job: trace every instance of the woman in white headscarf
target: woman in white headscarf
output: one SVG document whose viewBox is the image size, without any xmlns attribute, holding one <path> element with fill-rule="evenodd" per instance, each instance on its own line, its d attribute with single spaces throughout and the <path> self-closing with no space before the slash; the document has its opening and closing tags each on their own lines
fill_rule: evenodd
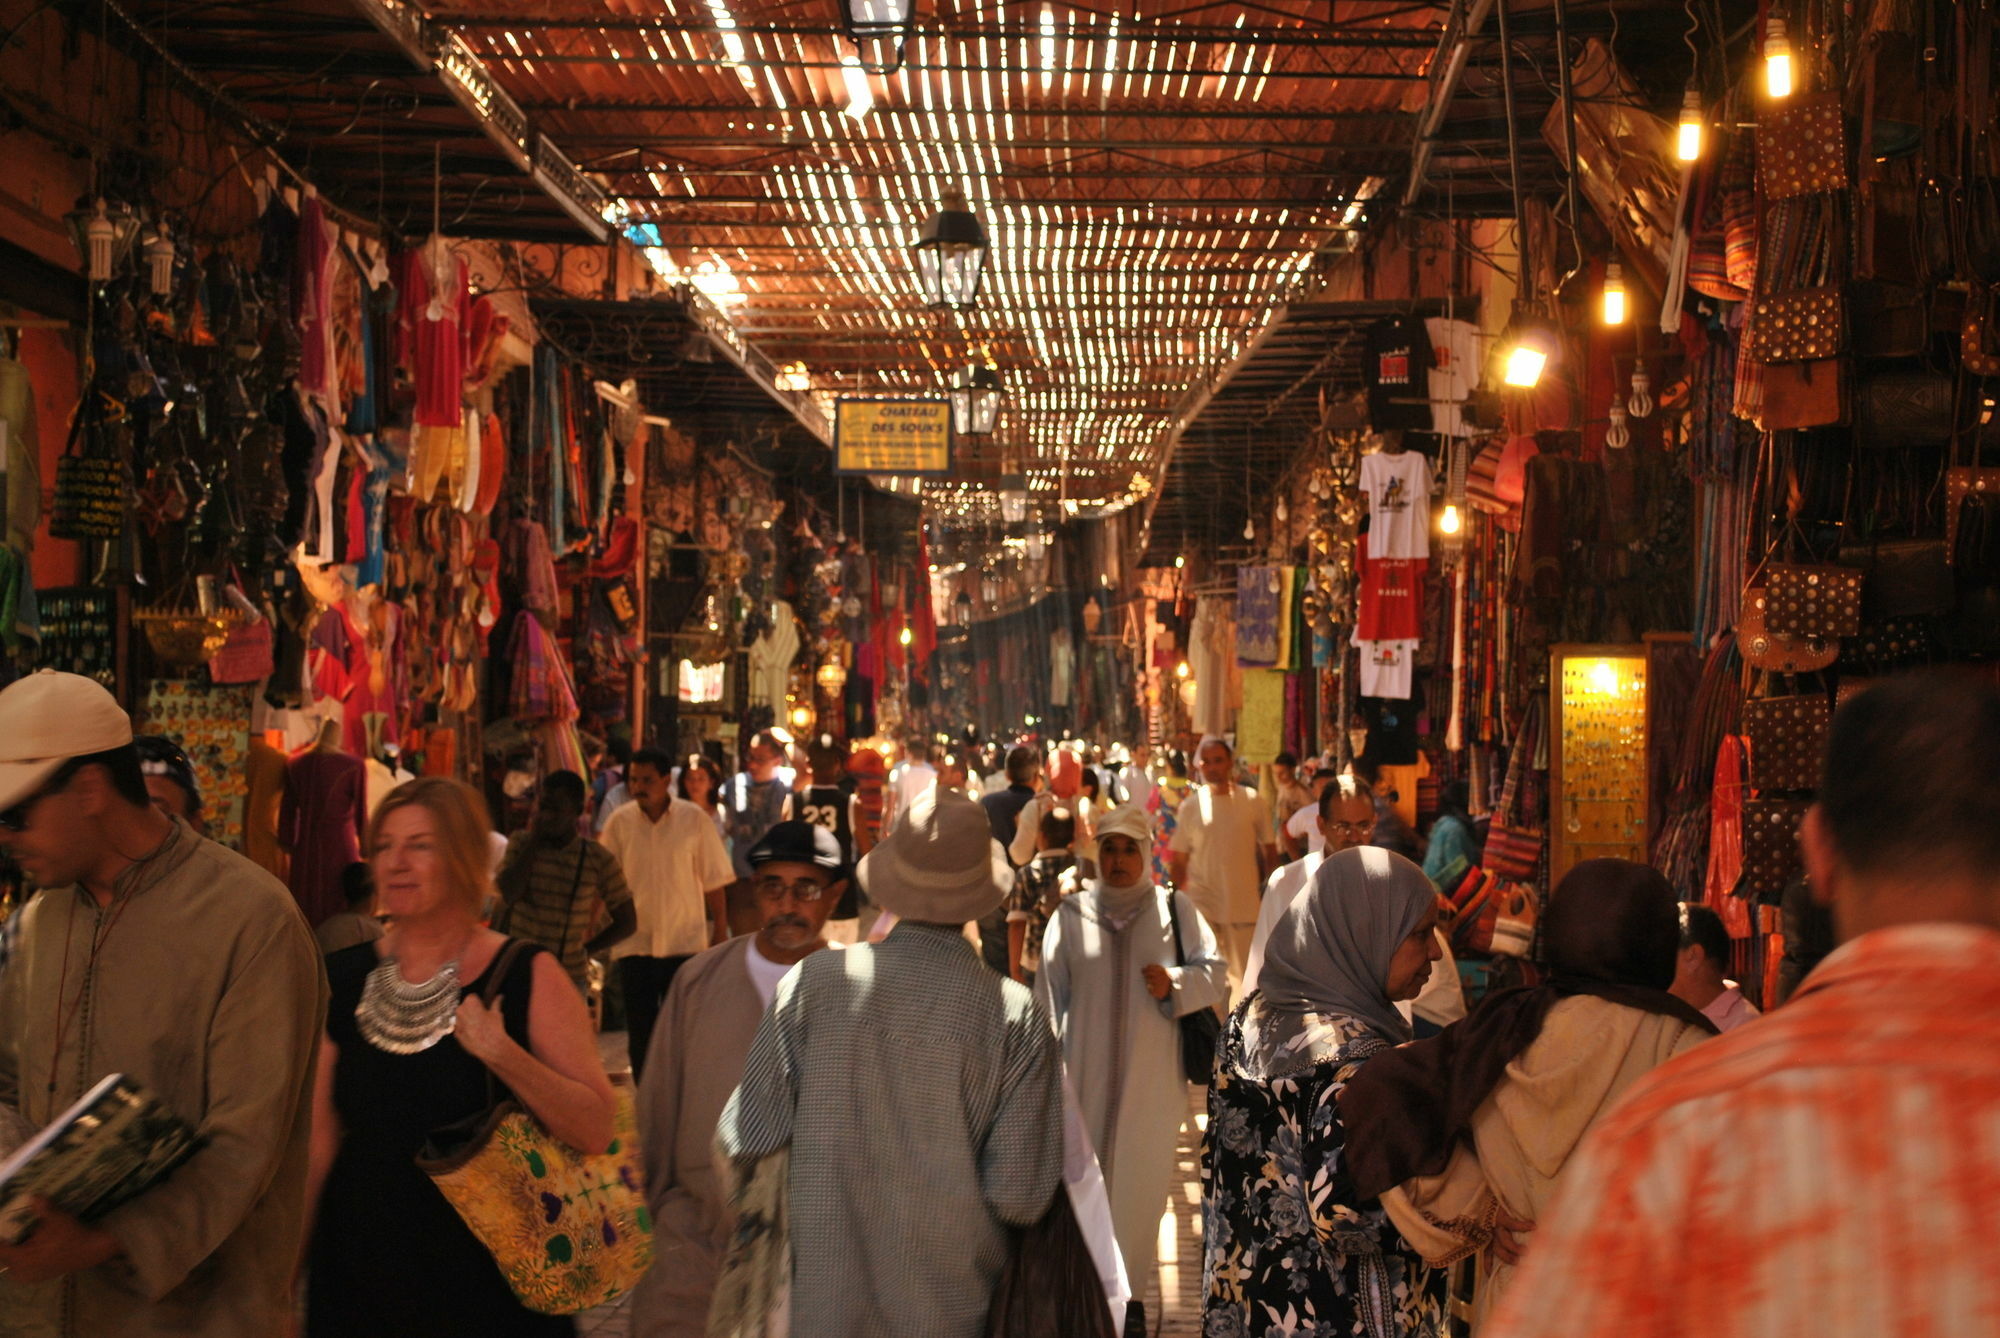
<svg viewBox="0 0 2000 1338">
<path fill-rule="evenodd" d="M 1222 1003 L 1227 993 L 1226 963 L 1192 900 L 1154 884 L 1150 864 L 1151 823 L 1144 810 L 1128 805 L 1103 816 L 1097 825 L 1099 876 L 1061 901 L 1046 931 L 1037 990 L 1051 1017 L 1110 1194 L 1114 1230 L 1135 1296 L 1144 1296 L 1154 1268 L 1160 1220 L 1172 1185 L 1176 1142 L 1188 1109 L 1187 1083 L 1181 1064 L 1178 1018 Z M 1171 926 L 1177 921 L 1184 965 L 1178 965 Z"/>
<path fill-rule="evenodd" d="M 1416 865 L 1380 847 L 1359 847 L 1330 855 L 1281 917 L 1269 940 L 1259 990 L 1236 1008 L 1223 1033 L 1202 1153 L 1204 1193 L 1204 1334 L 1256 1338 L 1269 1334 L 1323 1333 L 1381 1338 L 1436 1338 L 1444 1333 L 1445 1273 L 1428 1269 L 1404 1241 L 1378 1200 L 1356 1194 L 1347 1167 L 1338 1096 L 1365 1061 L 1411 1039 L 1411 1028 L 1395 1004 L 1417 996 L 1437 959 L 1437 891 Z"/>
</svg>

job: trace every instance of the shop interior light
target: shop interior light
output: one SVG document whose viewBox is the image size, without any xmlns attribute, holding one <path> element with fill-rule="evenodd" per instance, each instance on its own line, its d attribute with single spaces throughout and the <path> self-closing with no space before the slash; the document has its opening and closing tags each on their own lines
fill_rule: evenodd
<svg viewBox="0 0 2000 1338">
<path fill-rule="evenodd" d="M 1176 678 L 1184 681 L 1190 677 L 1190 667 L 1187 661 L 1183 660 L 1178 663 L 1175 670 L 1175 674 Z"/>
<path fill-rule="evenodd" d="M 968 310 L 975 305 L 988 251 L 988 239 L 980 220 L 969 210 L 963 193 L 954 190 L 944 193 L 941 209 L 927 221 L 914 248 L 920 286 L 926 303 L 930 308 Z"/>
<path fill-rule="evenodd" d="M 1766 93 L 1775 100 L 1789 97 L 1794 88 L 1793 56 L 1784 18 L 1773 16 L 1768 20 L 1764 48 Z"/>
<path fill-rule="evenodd" d="M 1589 674 L 1589 685 L 1593 692 L 1607 696 L 1616 694 L 1619 687 L 1619 680 L 1616 667 L 1608 660 L 1598 660 L 1592 667 Z"/>
<path fill-rule="evenodd" d="M 1531 390 L 1538 385 L 1545 370 L 1558 351 L 1558 335 L 1552 323 L 1528 309 L 1518 308 L 1503 340 L 1504 358 L 1503 380 L 1508 387 Z"/>
<path fill-rule="evenodd" d="M 838 694 L 843 691 L 847 677 L 847 673 L 843 665 L 837 660 L 830 660 L 819 667 L 815 674 L 816 681 L 821 690 L 829 694 Z"/>
<path fill-rule="evenodd" d="M 802 733 L 810 730 L 815 720 L 815 715 L 810 705 L 800 704 L 793 707 L 789 714 L 789 720 L 794 730 Z"/>
<path fill-rule="evenodd" d="M 1626 323 L 1628 312 L 1628 295 L 1620 264 L 1614 262 L 1607 264 L 1601 297 L 1602 322 L 1611 327 Z"/>
<path fill-rule="evenodd" d="M 894 73 L 900 68 L 905 44 L 914 18 L 916 0 L 847 0 L 844 6 L 846 26 L 863 68 L 872 73 Z"/>
<path fill-rule="evenodd" d="M 902 646 L 907 647 L 912 646 L 914 639 L 913 631 L 910 627 L 906 626 L 901 629 L 899 636 L 899 642 Z"/>
<path fill-rule="evenodd" d="M 1678 124 L 1676 157 L 1683 162 L 1695 162 L 1701 157 L 1703 145 L 1704 119 L 1700 90 L 1691 82 L 1686 89 Z"/>
<path fill-rule="evenodd" d="M 1455 535 L 1461 532 L 1462 522 L 1459 509 L 1455 504 L 1447 503 L 1444 507 L 1441 515 L 1439 524 L 1441 532 L 1446 535 Z"/>
<path fill-rule="evenodd" d="M 974 365 L 961 370 L 949 392 L 954 432 L 961 436 L 991 436 L 995 431 L 1004 389 L 997 369 L 987 365 Z"/>
<path fill-rule="evenodd" d="M 150 293 L 157 297 L 167 296 L 171 290 L 176 253 L 174 244 L 166 223 L 162 219 L 142 248 L 148 267 Z"/>
</svg>

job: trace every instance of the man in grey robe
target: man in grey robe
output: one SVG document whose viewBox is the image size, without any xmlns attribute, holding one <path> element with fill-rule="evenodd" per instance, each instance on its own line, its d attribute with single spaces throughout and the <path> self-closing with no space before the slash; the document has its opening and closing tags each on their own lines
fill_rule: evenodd
<svg viewBox="0 0 2000 1338">
<path fill-rule="evenodd" d="M 1150 873 L 1151 826 L 1147 813 L 1129 804 L 1104 817 L 1098 825 L 1100 876 L 1078 894 L 1064 898 L 1047 928 L 1037 991 L 1052 1018 L 1068 1074 L 1107 1183 L 1114 1229 L 1134 1297 L 1144 1297 L 1155 1265 L 1160 1222 L 1174 1179 L 1176 1142 L 1188 1109 L 1187 1083 L 1182 1069 L 1178 1018 L 1221 1003 L 1227 997 L 1227 963 L 1218 950 L 1214 935 L 1189 896 L 1154 885 Z M 1177 965 L 1170 920 L 1177 918 L 1185 965 Z"/>
<path fill-rule="evenodd" d="M 819 1338 L 979 1338 L 1008 1254 L 1008 1228 L 1036 1224 L 1053 1201 L 1063 1166 L 1059 1059 L 1047 1017 L 1026 987 L 987 969 L 962 933 L 965 924 L 1001 905 L 1013 878 L 981 807 L 934 789 L 903 809 L 889 835 L 860 863 L 860 879 L 870 899 L 901 918 L 882 942 L 814 955 L 783 981 L 751 1047 L 740 1085 L 723 1115 L 717 1141 L 740 1173 L 788 1146 L 792 1330 Z"/>
<path fill-rule="evenodd" d="M 632 1338 L 705 1338 L 710 1300 L 733 1222 L 713 1163 L 715 1129 L 741 1074 L 753 1037 L 780 980 L 792 966 L 826 946 L 821 930 L 845 889 L 848 871 L 833 833 L 798 820 L 771 828 L 746 856 L 761 924 L 757 934 L 741 936 L 693 958 L 677 973 L 666 999 L 636 1095 L 639 1127 L 647 1170 L 647 1198 L 655 1223 L 653 1265 L 635 1290 L 630 1310 Z"/>
</svg>

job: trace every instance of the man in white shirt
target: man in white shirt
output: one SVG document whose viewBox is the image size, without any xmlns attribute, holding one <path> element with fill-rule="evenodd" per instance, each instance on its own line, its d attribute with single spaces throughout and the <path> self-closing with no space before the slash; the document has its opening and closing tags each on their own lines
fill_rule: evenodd
<svg viewBox="0 0 2000 1338">
<path fill-rule="evenodd" d="M 733 1223 L 711 1159 L 716 1126 L 737 1083 L 757 1027 L 782 977 L 797 963 L 827 945 L 821 933 L 830 910 L 842 899 L 848 872 L 834 833 L 805 821 L 785 821 L 772 828 L 746 855 L 761 928 L 698 955 L 675 976 L 654 1034 L 645 1073 L 635 1095 L 647 1174 L 647 1198 L 655 1223 L 654 1264 L 632 1294 L 632 1338 L 704 1338 L 712 1294 Z"/>
<path fill-rule="evenodd" d="M 1236 762 L 1232 746 L 1217 737 L 1202 742 L 1197 757 L 1205 784 L 1185 798 L 1177 811 L 1177 826 L 1170 848 L 1170 873 L 1176 887 L 1187 892 L 1222 940 L 1234 980 L 1241 982 L 1245 971 L 1266 872 L 1277 864 L 1269 811 L 1254 790 L 1235 782 Z"/>
<path fill-rule="evenodd" d="M 673 799 L 669 789 L 672 761 L 662 750 L 644 749 L 634 755 L 625 779 L 635 801 L 620 808 L 606 826 L 600 842 L 619 859 L 637 911 L 638 931 L 614 947 L 626 1010 L 629 1047 L 635 1081 L 640 1076 L 657 1017 L 676 972 L 692 956 L 728 938 L 726 894 L 735 872 L 712 818 L 697 804 Z"/>
<path fill-rule="evenodd" d="M 1705 905 L 1684 905 L 1681 909 L 1681 945 L 1676 964 L 1676 975 L 1669 992 L 1703 1013 L 1723 1033 L 1761 1016 L 1760 1011 L 1743 995 L 1737 984 L 1724 978 L 1730 953 L 1730 938 L 1719 914 Z"/>
<path fill-rule="evenodd" d="M 1299 891 L 1307 885 L 1328 854 L 1367 843 L 1374 821 L 1374 805 L 1365 787 L 1351 777 L 1340 777 L 1322 787 L 1317 804 L 1301 810 L 1299 816 L 1313 818 L 1318 842 L 1311 854 L 1278 867 L 1267 881 L 1242 980 L 1242 994 L 1247 995 L 1256 989 L 1265 952 L 1272 929 Z"/>
</svg>

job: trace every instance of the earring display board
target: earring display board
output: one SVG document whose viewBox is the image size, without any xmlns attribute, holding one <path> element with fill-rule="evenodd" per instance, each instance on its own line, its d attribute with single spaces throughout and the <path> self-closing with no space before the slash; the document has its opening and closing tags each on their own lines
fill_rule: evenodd
<svg viewBox="0 0 2000 1338">
<path fill-rule="evenodd" d="M 1575 864 L 1593 858 L 1620 858 L 1644 862 L 1646 857 L 1649 793 L 1647 766 L 1647 649 L 1642 645 L 1557 645 L 1551 649 L 1550 696 L 1550 881 L 1552 886 Z"/>
<path fill-rule="evenodd" d="M 126 587 L 81 586 L 38 589 L 35 593 L 42 635 L 34 667 L 55 669 L 96 679 L 129 707 L 123 688 L 129 643 L 130 615 L 129 592 Z"/>
</svg>

